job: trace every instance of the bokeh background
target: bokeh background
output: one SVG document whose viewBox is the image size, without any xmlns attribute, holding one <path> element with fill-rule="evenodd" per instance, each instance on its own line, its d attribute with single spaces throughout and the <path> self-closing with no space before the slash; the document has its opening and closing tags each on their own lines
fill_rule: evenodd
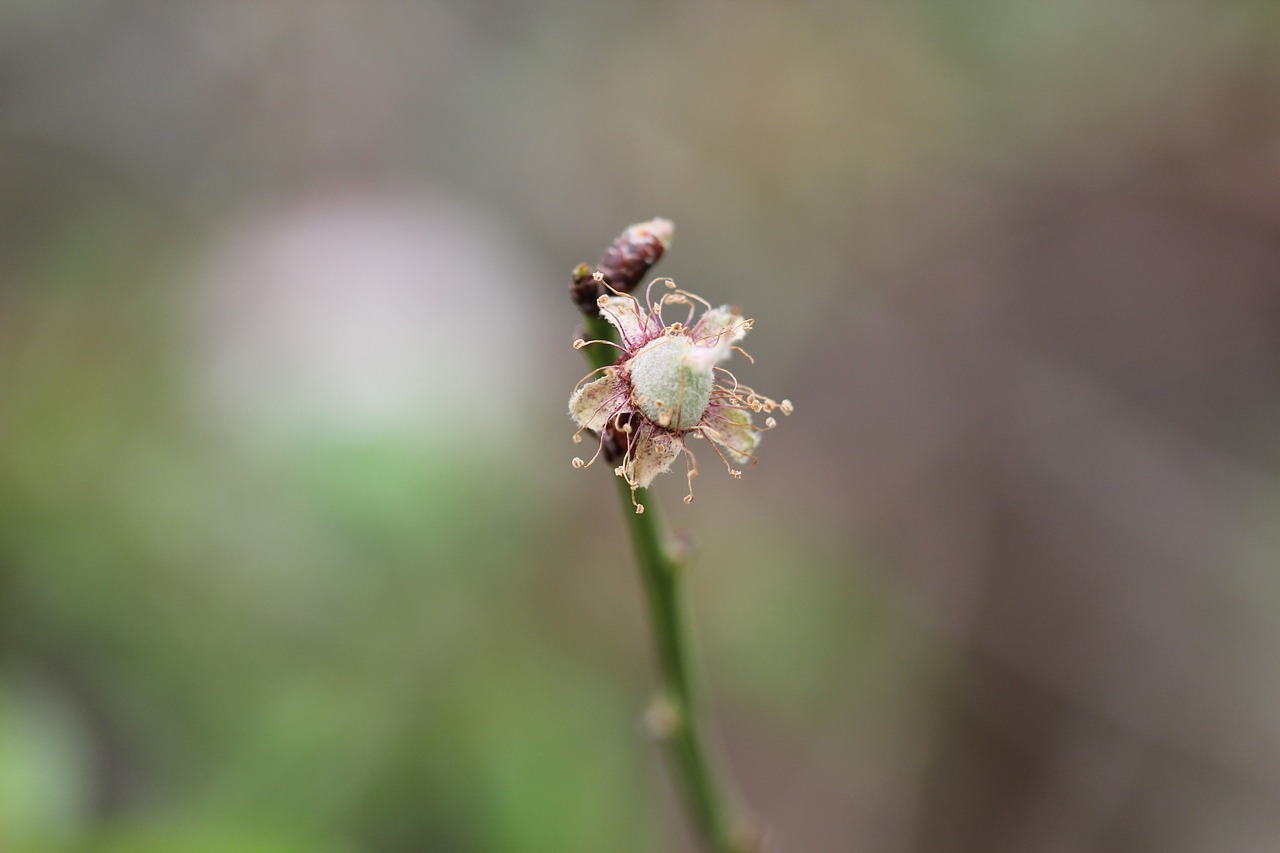
<svg viewBox="0 0 1280 853">
<path fill-rule="evenodd" d="M 731 481 L 706 454 L 694 504 L 682 506 L 683 477 L 660 484 L 670 522 L 694 542 L 693 605 L 722 750 L 779 851 L 1083 853 L 1273 851 L 1280 845 L 1280 59 L 1280 11 L 1267 0 L 580 3 L 14 0 L 0 4 L 0 851 L 337 853 L 689 851 L 693 844 L 640 718 L 654 681 L 639 588 L 606 469 L 574 471 L 565 399 L 586 366 L 570 346 L 578 321 L 565 293 L 571 267 L 596 257 L 627 224 L 661 214 L 677 222 L 675 244 L 656 272 L 757 318 L 745 381 L 797 405 L 743 481 Z"/>
</svg>

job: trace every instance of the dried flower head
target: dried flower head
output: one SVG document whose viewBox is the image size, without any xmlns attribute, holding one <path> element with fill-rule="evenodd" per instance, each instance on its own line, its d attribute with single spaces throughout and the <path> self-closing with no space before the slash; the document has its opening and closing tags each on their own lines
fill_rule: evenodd
<svg viewBox="0 0 1280 853">
<path fill-rule="evenodd" d="M 692 500 L 692 480 L 697 474 L 696 462 L 686 442 L 690 437 L 707 438 L 734 478 L 742 476 L 733 466 L 753 463 L 761 432 L 776 426 L 775 418 L 767 417 L 763 428 L 752 424 L 752 413 L 792 412 L 790 401 L 777 402 L 742 384 L 721 365 L 735 350 L 750 358 L 737 344 L 755 322 L 744 318 L 736 307 L 713 307 L 700 297 L 676 288 L 671 279 L 655 279 L 646 290 L 644 306 L 633 296 L 611 289 L 598 272 L 594 280 L 608 290 L 596 299 L 600 314 L 616 328 L 621 342 L 576 340 L 574 347 L 603 343 L 621 350 L 616 363 L 596 370 L 580 381 L 569 401 L 570 415 L 580 427 L 573 440 L 580 443 L 583 431 L 599 434 L 601 449 L 609 433 L 625 435 L 625 449 L 614 472 L 629 484 L 637 513 L 644 509 L 635 499 L 635 489 L 648 487 L 657 474 L 667 471 L 682 452 L 687 460 L 689 490 L 684 502 Z M 687 306 L 685 320 L 668 323 L 662 314 L 665 306 Z M 602 454 L 599 448 L 590 460 L 573 459 L 574 468 L 587 468 Z M 652 298 L 653 287 L 660 282 L 667 289 L 656 302 Z M 699 304 L 705 308 L 699 320 L 692 322 Z"/>
</svg>

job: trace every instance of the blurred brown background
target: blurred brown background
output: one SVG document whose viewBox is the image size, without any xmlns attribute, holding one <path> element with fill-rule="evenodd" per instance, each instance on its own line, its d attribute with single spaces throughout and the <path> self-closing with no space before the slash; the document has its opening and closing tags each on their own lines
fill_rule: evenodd
<svg viewBox="0 0 1280 853">
<path fill-rule="evenodd" d="M 1074 853 L 1275 851 L 1280 833 L 1280 11 L 1262 0 L 833 3 L 197 2 L 12 2 L 0 4 L 0 851 L 657 851 L 693 849 L 658 758 L 639 731 L 652 674 L 639 591 L 605 470 L 573 472 L 565 400 L 581 372 L 567 274 L 630 223 L 661 214 L 677 222 L 675 244 L 656 272 L 757 318 L 743 380 L 797 405 L 740 483 L 705 459 L 694 504 L 682 506 L 683 477 L 660 484 L 671 522 L 695 541 L 694 605 L 717 726 L 749 800 L 783 851 Z"/>
</svg>

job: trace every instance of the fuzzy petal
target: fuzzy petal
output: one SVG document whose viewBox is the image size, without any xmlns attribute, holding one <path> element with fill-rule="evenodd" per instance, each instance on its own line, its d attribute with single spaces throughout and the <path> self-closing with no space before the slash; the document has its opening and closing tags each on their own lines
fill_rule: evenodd
<svg viewBox="0 0 1280 853">
<path fill-rule="evenodd" d="M 699 343 L 727 348 L 743 339 L 751 323 L 743 318 L 739 309 L 728 306 L 721 306 L 706 311 L 694 330 L 694 337 Z"/>
<path fill-rule="evenodd" d="M 645 330 L 647 318 L 642 313 L 638 303 L 634 298 L 628 297 L 612 296 L 604 300 L 600 308 L 600 314 L 619 330 L 623 343 L 631 350 L 643 344 L 646 340 Z"/>
<path fill-rule="evenodd" d="M 573 393 L 569 402 L 569 413 L 579 426 L 598 432 L 602 431 L 610 418 L 623 408 L 628 400 L 617 375 L 609 374 L 582 386 Z"/>
<path fill-rule="evenodd" d="M 727 306 L 707 310 L 692 331 L 695 345 L 689 361 L 698 369 L 709 369 L 731 357 L 733 345 L 743 339 L 752 322 L 744 319 L 738 309 Z"/>
<path fill-rule="evenodd" d="M 636 488 L 648 487 L 657 475 L 667 471 L 680 454 L 683 447 L 683 441 L 677 436 L 661 430 L 646 430 L 637 439 L 634 458 L 630 463 L 630 480 Z"/>
<path fill-rule="evenodd" d="M 760 432 L 752 426 L 750 414 L 742 410 L 724 407 L 710 409 L 704 422 L 704 434 L 723 448 L 731 459 L 740 464 L 746 464 L 750 462 L 760 442 Z"/>
</svg>

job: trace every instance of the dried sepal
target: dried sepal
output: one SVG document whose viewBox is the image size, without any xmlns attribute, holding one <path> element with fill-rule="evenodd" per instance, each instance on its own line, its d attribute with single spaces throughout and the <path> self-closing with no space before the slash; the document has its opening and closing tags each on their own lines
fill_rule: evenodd
<svg viewBox="0 0 1280 853">
<path fill-rule="evenodd" d="M 733 462 L 744 465 L 754 460 L 756 449 L 760 442 L 760 429 L 754 426 L 748 413 L 740 409 L 724 408 L 710 413 L 707 424 L 703 428 L 703 434 L 722 448 Z"/>
<path fill-rule="evenodd" d="M 569 411 L 576 423 L 582 428 L 596 432 L 603 430 L 610 419 L 624 402 L 626 397 L 626 392 L 619 381 L 616 373 L 611 372 L 581 386 L 572 395 L 569 402 Z"/>
<path fill-rule="evenodd" d="M 633 488 L 647 488 L 656 476 L 669 470 L 683 448 L 683 441 L 679 436 L 664 430 L 650 428 L 642 431 L 637 439 L 633 455 L 626 467 L 624 475 Z"/>
</svg>

